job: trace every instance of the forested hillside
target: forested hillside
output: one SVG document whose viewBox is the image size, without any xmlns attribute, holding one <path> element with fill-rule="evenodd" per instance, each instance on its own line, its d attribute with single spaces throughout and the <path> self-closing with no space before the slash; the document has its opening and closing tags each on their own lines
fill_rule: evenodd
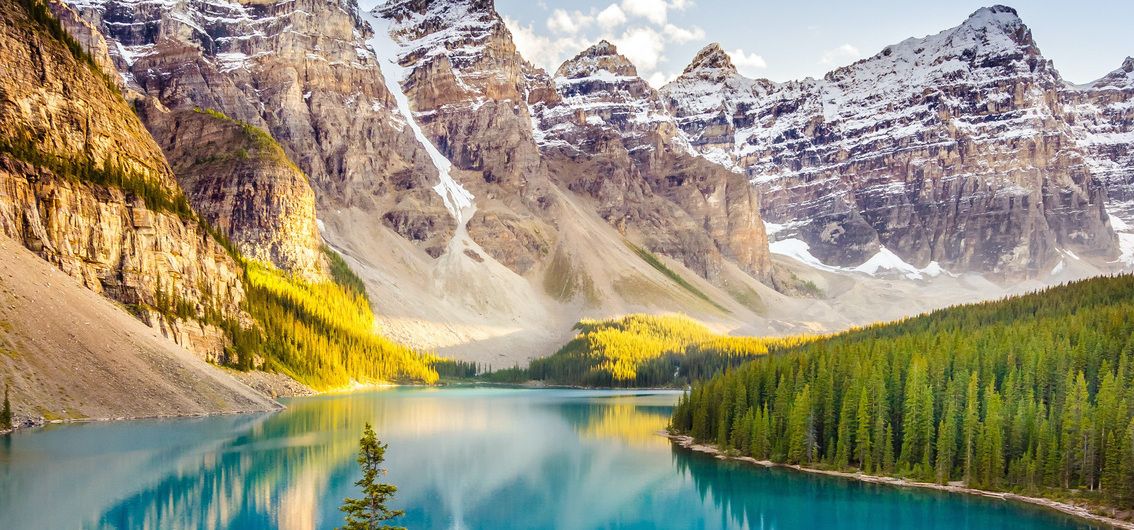
<svg viewBox="0 0 1134 530">
<path fill-rule="evenodd" d="M 584 320 L 576 324 L 577 336 L 551 357 L 534 360 L 526 372 L 517 369 L 500 373 L 519 380 L 533 379 L 556 384 L 610 387 L 654 387 L 686 385 L 693 381 L 707 378 L 739 363 L 768 353 L 769 349 L 797 344 L 804 339 L 733 337 L 717 334 L 690 318 L 679 315 L 630 315 L 621 318 L 608 320 Z"/>
<path fill-rule="evenodd" d="M 310 283 L 287 275 L 272 266 L 245 261 L 246 310 L 258 323 L 257 329 L 247 330 L 233 329 L 236 365 L 243 369 L 252 368 L 255 355 L 263 355 L 265 369 L 281 372 L 318 390 L 348 386 L 353 382 L 415 382 L 432 384 L 439 376 L 432 365 L 439 360 L 395 343 L 373 332 L 374 318 L 365 295 L 355 290 L 357 281 L 347 269 L 336 269 L 336 282 Z M 328 250 L 335 262 L 342 259 Z"/>
<path fill-rule="evenodd" d="M 761 359 L 695 386 L 674 411 L 672 429 L 727 450 L 761 459 L 835 469 L 858 469 L 870 474 L 895 475 L 939 482 L 962 481 L 972 487 L 1060 497 L 1072 496 L 1113 506 L 1130 506 L 1134 495 L 1134 276 L 1090 279 L 1013 299 L 945 309 L 928 315 L 842 334 Z"/>
</svg>

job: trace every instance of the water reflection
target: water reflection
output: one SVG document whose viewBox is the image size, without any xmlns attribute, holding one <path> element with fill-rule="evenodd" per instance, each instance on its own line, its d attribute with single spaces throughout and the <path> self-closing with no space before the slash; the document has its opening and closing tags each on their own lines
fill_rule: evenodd
<svg viewBox="0 0 1134 530">
<path fill-rule="evenodd" d="M 15 435 L 0 444 L 0 528 L 331 528 L 343 522 L 338 508 L 343 497 L 351 495 L 358 472 L 354 457 L 363 424 L 370 421 L 388 446 L 389 479 L 400 487 L 395 504 L 408 512 L 400 524 L 415 529 L 714 529 L 848 527 L 935 527 L 961 519 L 965 526 L 1068 527 L 1065 519 L 1022 511 L 1013 505 L 958 501 L 955 497 L 885 490 L 780 471 L 759 471 L 674 449 L 656 433 L 664 427 L 676 396 L 672 393 L 593 392 L 566 390 L 416 389 L 302 399 L 277 414 L 59 427 Z"/>
<path fill-rule="evenodd" d="M 748 463 L 728 462 L 675 447 L 672 457 L 676 468 L 691 477 L 699 498 L 704 504 L 714 506 L 723 517 L 722 526 L 757 529 L 850 528 L 1007 528 L 1011 527 L 1062 528 L 1096 528 L 1057 513 L 1004 501 L 915 489 L 903 489 L 836 478 L 816 476 L 779 468 L 757 468 Z"/>
</svg>

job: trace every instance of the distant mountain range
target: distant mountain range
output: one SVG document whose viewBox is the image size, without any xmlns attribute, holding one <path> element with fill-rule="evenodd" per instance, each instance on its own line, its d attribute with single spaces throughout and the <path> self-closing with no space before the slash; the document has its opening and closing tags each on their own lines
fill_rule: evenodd
<svg viewBox="0 0 1134 530">
<path fill-rule="evenodd" d="M 0 52 L 13 59 L 14 74 L 0 79 L 7 187 L 0 191 L 0 230 L 95 291 L 142 311 L 145 320 L 168 330 L 207 320 L 241 321 L 245 282 L 236 259 L 268 263 L 307 285 L 334 281 L 322 244 L 343 255 L 370 295 L 382 334 L 404 344 L 500 367 L 549 353 L 568 339 L 577 319 L 635 312 L 685 312 L 723 331 L 774 334 L 836 329 L 1134 265 L 1134 59 L 1093 84 L 1065 84 L 1011 7 L 981 8 L 954 29 L 904 41 L 818 79 L 776 83 L 742 77 L 719 45 L 707 45 L 675 81 L 656 91 L 611 43 L 599 42 L 549 73 L 524 60 L 491 0 L 395 0 L 363 13 L 355 0 L 6 0 L 10 9 L 45 5 L 66 31 L 58 37 L 100 76 L 55 67 L 52 58 L 29 56 L 15 27 Z M 183 331 L 167 333 L 209 359 L 224 358 L 231 332 L 205 326 L 209 340 L 193 340 Z M 111 171 L 88 189 L 36 180 L 43 169 L 74 170 L 90 183 L 87 165 Z M 150 311 L 168 294 L 181 304 L 175 314 Z M 29 148 L 45 156 L 11 154 Z"/>
</svg>

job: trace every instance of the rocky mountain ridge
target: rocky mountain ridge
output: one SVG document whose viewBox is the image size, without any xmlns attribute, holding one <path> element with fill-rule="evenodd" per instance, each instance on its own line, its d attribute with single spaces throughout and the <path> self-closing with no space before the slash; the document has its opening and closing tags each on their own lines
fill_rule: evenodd
<svg viewBox="0 0 1134 530">
<path fill-rule="evenodd" d="M 600 214 L 610 222 L 641 230 L 649 247 L 676 258 L 701 275 L 712 280 L 719 279 L 720 255 L 735 261 L 745 271 L 772 284 L 774 276 L 767 250 L 767 242 L 754 193 L 741 177 L 698 156 L 670 116 L 659 94 L 637 75 L 635 67 L 608 42 L 602 41 L 561 65 L 553 80 L 560 100 L 536 104 L 537 136 L 542 150 L 557 176 L 569 189 L 592 196 L 599 201 Z M 700 233 L 705 227 L 711 227 L 707 239 Z"/>
<path fill-rule="evenodd" d="M 113 83 L 99 69 L 110 60 L 68 45 L 65 34 L 55 31 L 48 22 L 30 21 L 27 8 L 9 5 L 0 36 L 0 53 L 11 67 L 6 72 L 0 116 L 3 131 L 0 142 L 0 230 L 92 290 L 133 308 L 144 320 L 202 356 L 222 356 L 224 343 L 218 328 L 182 322 L 182 316 L 205 317 L 212 322 L 243 319 L 240 270 L 230 254 L 207 233 L 188 204 L 164 156 Z"/>
<path fill-rule="evenodd" d="M 760 191 L 763 215 L 779 229 L 778 239 L 796 241 L 823 263 L 853 267 L 884 251 L 920 268 L 935 263 L 951 272 L 976 271 L 1011 277 L 1035 277 L 1047 272 L 1067 251 L 1105 261 L 1117 256 L 1117 244 L 1104 213 L 1105 195 L 1083 152 L 1075 148 L 1076 136 L 1059 101 L 1065 86 L 1049 60 L 1043 58 L 1028 29 L 1011 8 L 996 6 L 979 10 L 958 27 L 923 38 L 908 39 L 866 59 L 814 79 L 779 84 L 745 79 L 729 67 L 719 48 L 707 47 L 681 77 L 662 89 L 687 135 L 706 156 L 746 172 Z"/>
<path fill-rule="evenodd" d="M 842 298 L 882 296 L 835 285 L 873 283 L 872 274 L 945 281 L 970 271 L 1010 280 L 1043 278 L 1066 260 L 1110 261 L 1120 254 L 1103 208 L 1103 192 L 1078 141 L 1061 103 L 1067 89 L 1011 9 L 983 9 L 956 29 L 889 47 L 877 56 L 833 72 L 824 79 L 779 84 L 741 77 L 719 46 L 706 47 L 674 84 L 654 91 L 610 43 L 599 43 L 550 74 L 524 60 L 491 0 L 394 0 L 362 14 L 354 0 L 232 1 L 70 0 L 92 29 L 101 34 L 124 85 L 180 117 L 209 108 L 268 133 L 309 179 L 322 239 L 343 253 L 368 285 L 384 333 L 410 344 L 479 355 L 490 344 L 537 353 L 556 343 L 577 318 L 631 311 L 688 311 L 731 329 L 787 329 L 833 322 Z M 265 234 L 246 248 L 289 269 L 318 244 L 302 179 L 268 170 L 253 188 L 232 186 L 232 176 L 207 175 L 201 195 L 272 204 L 297 215 L 274 225 L 275 215 L 223 207 Z M 807 282 L 827 299 L 798 301 L 821 307 L 804 320 L 778 290 L 798 295 Z M 164 146 L 191 167 L 193 147 L 146 120 Z"/>
<path fill-rule="evenodd" d="M 1134 58 L 1128 57 L 1119 68 L 1096 81 L 1082 86 L 1068 86 L 1062 91 L 1063 103 L 1074 126 L 1076 143 L 1086 155 L 1092 173 L 1096 175 L 1105 189 L 1108 202 L 1107 209 L 1119 238 L 1121 254 L 1118 261 L 1127 266 L 1134 265 Z"/>
</svg>

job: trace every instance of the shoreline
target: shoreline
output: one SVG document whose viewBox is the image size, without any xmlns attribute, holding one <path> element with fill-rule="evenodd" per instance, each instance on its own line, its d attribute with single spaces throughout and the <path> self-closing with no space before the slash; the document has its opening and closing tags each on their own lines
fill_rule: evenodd
<svg viewBox="0 0 1134 530">
<path fill-rule="evenodd" d="M 1039 497 L 1032 497 L 1013 493 L 989 491 L 961 486 L 915 481 L 894 477 L 869 475 L 856 472 L 845 472 L 812 468 L 799 465 L 779 463 L 745 456 L 732 456 L 725 454 L 716 447 L 695 442 L 691 436 L 674 434 L 667 431 L 660 431 L 659 435 L 663 436 L 684 449 L 709 455 L 717 459 L 743 462 L 767 468 L 781 468 L 794 470 L 800 472 L 858 481 L 866 483 L 933 490 L 1024 503 L 1055 511 L 1091 522 L 1126 530 L 1134 530 L 1134 522 L 1124 521 L 1093 513 L 1083 506 Z"/>
<path fill-rule="evenodd" d="M 285 405 L 273 400 L 275 407 L 259 409 L 194 412 L 130 416 L 115 416 L 99 417 L 54 419 L 50 420 L 26 419 L 6 430 L 0 429 L 0 436 L 4 436 L 54 425 L 121 422 L 151 420 L 185 419 L 235 415 L 274 413 L 287 409 Z"/>
</svg>

